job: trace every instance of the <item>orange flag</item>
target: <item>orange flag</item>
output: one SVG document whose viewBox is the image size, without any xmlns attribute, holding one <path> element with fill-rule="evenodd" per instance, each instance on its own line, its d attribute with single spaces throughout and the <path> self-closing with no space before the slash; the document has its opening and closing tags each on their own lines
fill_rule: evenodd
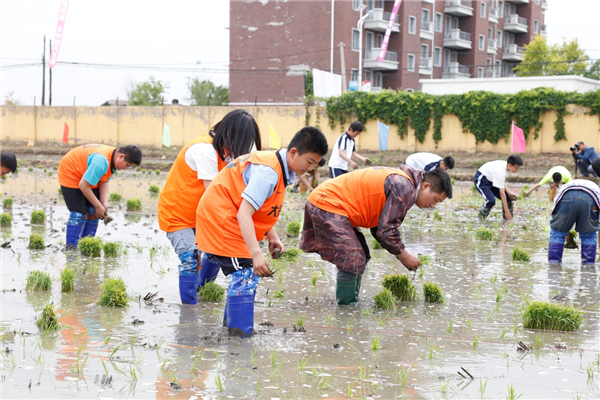
<svg viewBox="0 0 600 400">
<path fill-rule="evenodd" d="M 64 126 L 63 135 L 62 141 L 67 144 L 69 143 L 69 136 L 68 138 L 69 132 L 69 128 L 66 122 L 64 122 Z"/>
</svg>

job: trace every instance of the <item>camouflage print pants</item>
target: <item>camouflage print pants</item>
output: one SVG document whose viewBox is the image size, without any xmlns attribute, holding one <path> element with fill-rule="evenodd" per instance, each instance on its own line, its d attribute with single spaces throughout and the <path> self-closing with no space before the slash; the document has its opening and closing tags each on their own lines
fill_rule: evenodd
<svg viewBox="0 0 600 400">
<path fill-rule="evenodd" d="M 349 273 L 362 275 L 370 258 L 370 253 L 363 234 L 358 228 L 353 227 L 350 221 L 347 217 L 322 210 L 308 201 L 305 207 L 305 216 L 300 248 L 306 252 L 318 253 L 322 259 L 335 264 L 338 269 Z"/>
</svg>

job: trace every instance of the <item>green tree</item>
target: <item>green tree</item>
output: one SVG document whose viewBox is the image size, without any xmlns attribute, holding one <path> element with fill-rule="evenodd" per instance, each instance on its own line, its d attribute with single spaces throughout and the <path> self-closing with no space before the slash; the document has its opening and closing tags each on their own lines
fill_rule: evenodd
<svg viewBox="0 0 600 400">
<path fill-rule="evenodd" d="M 191 105 L 198 106 L 219 106 L 229 102 L 229 95 L 228 88 L 221 86 L 216 86 L 211 80 L 205 80 L 201 81 L 196 77 L 192 78 L 188 78 L 189 101 L 191 101 Z"/>
<path fill-rule="evenodd" d="M 600 80 L 600 60 L 598 60 L 593 63 L 589 65 L 589 67 L 583 75 L 584 77 L 597 80 Z"/>
<path fill-rule="evenodd" d="M 146 81 L 136 84 L 128 94 L 129 100 L 129 104 L 135 106 L 154 106 L 161 105 L 163 97 L 168 86 L 168 84 L 163 84 L 159 79 L 158 81 L 152 76 Z"/>
<path fill-rule="evenodd" d="M 524 60 L 515 69 L 518 76 L 544 76 L 567 75 L 583 75 L 586 71 L 588 57 L 583 49 L 580 48 L 577 39 L 566 41 L 561 44 L 549 45 L 544 36 L 538 35 L 534 40 L 525 46 Z"/>
</svg>

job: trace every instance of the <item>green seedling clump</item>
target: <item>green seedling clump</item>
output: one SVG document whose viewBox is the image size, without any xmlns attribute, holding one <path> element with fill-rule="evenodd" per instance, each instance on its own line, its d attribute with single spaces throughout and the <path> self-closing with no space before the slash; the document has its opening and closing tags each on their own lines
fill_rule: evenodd
<svg viewBox="0 0 600 400">
<path fill-rule="evenodd" d="M 30 223 L 33 224 L 44 224 L 46 219 L 46 215 L 44 210 L 33 210 L 31 214 L 31 219 Z"/>
<path fill-rule="evenodd" d="M 59 329 L 58 318 L 56 313 L 52 304 L 47 304 L 44 308 L 39 318 L 37 319 L 36 324 L 40 330 L 45 331 L 54 331 Z"/>
<path fill-rule="evenodd" d="M 128 211 L 138 211 L 142 209 L 141 199 L 128 199 L 126 203 L 127 212 Z"/>
<path fill-rule="evenodd" d="M 431 258 L 429 255 L 419 254 L 418 253 L 418 257 L 417 257 L 421 264 L 421 265 L 425 266 L 429 264 L 431 262 Z"/>
<path fill-rule="evenodd" d="M 223 300 L 225 293 L 225 289 L 220 286 L 214 282 L 207 282 L 199 291 L 201 301 L 208 302 L 220 302 Z"/>
<path fill-rule="evenodd" d="M 524 308 L 523 313 L 523 327 L 530 329 L 555 330 L 560 331 L 575 331 L 579 329 L 582 323 L 582 311 L 573 307 L 559 304 L 539 301 L 530 301 Z"/>
<path fill-rule="evenodd" d="M 100 238 L 88 236 L 80 239 L 78 243 L 78 247 L 82 254 L 92 257 L 98 257 L 101 255 L 102 247 L 102 242 Z"/>
<path fill-rule="evenodd" d="M 385 288 L 381 292 L 375 295 L 373 299 L 377 308 L 386 310 L 391 309 L 395 309 L 396 307 L 395 301 L 395 297 L 389 289 Z"/>
<path fill-rule="evenodd" d="M 44 249 L 46 247 L 45 245 L 43 236 L 34 233 L 30 235 L 28 247 L 29 249 L 38 250 Z"/>
<path fill-rule="evenodd" d="M 417 294 L 416 288 L 410 281 L 407 275 L 403 274 L 400 275 L 395 274 L 391 275 L 385 275 L 383 281 L 383 287 L 388 289 L 399 300 L 410 300 L 416 298 Z"/>
<path fill-rule="evenodd" d="M 107 242 L 103 244 L 104 257 L 117 257 L 121 249 L 121 244 L 114 242 Z"/>
<path fill-rule="evenodd" d="M 122 195 L 118 193 L 110 193 L 109 197 L 109 201 L 117 202 L 122 200 Z"/>
<path fill-rule="evenodd" d="M 454 178 L 451 178 L 451 185 L 454 186 L 456 182 Z"/>
<path fill-rule="evenodd" d="M 381 243 L 377 240 L 374 238 L 372 238 L 372 247 L 375 251 L 376 250 L 382 249 Z"/>
<path fill-rule="evenodd" d="M 158 194 L 160 192 L 160 188 L 158 186 L 154 185 L 150 185 L 149 190 L 150 193 L 154 194 Z"/>
<path fill-rule="evenodd" d="M 493 233 L 490 229 L 483 227 L 479 227 L 475 233 L 475 236 L 477 240 L 490 241 L 493 239 Z"/>
<path fill-rule="evenodd" d="M 101 295 L 99 299 L 96 304 L 109 307 L 126 307 L 128 304 L 128 299 L 126 291 L 126 286 L 121 278 L 109 278 L 102 284 L 101 291 Z"/>
<path fill-rule="evenodd" d="M 564 248 L 572 249 L 576 249 L 578 248 L 577 244 L 575 240 L 578 236 L 576 231 L 575 230 L 571 230 L 568 235 L 565 243 Z"/>
<path fill-rule="evenodd" d="M 423 289 L 424 297 L 426 302 L 439 303 L 443 303 L 444 301 L 443 295 L 441 290 L 437 283 L 423 283 Z"/>
<path fill-rule="evenodd" d="M 74 269 L 70 267 L 65 267 L 61 272 L 61 291 L 64 292 L 72 292 L 74 289 L 75 270 Z"/>
<path fill-rule="evenodd" d="M 291 221 L 287 226 L 287 234 L 290 236 L 296 237 L 299 235 L 300 231 L 300 226 L 299 222 L 295 221 Z"/>
<path fill-rule="evenodd" d="M 300 257 L 301 253 L 302 255 L 303 251 L 297 248 L 291 248 L 288 250 L 284 251 L 281 255 L 279 259 L 282 261 L 286 261 L 290 263 L 293 263 L 298 261 Z"/>
<path fill-rule="evenodd" d="M 1 215 L 0 213 L 0 226 L 3 227 L 7 227 L 11 226 L 12 222 L 12 217 L 10 214 L 6 213 L 2 213 Z"/>
<path fill-rule="evenodd" d="M 524 262 L 530 261 L 530 255 L 524 251 L 517 247 L 516 246 L 513 250 L 512 255 L 512 260 L 515 261 L 526 261 Z"/>
<path fill-rule="evenodd" d="M 62 195 L 62 188 L 60 187 L 59 186 L 58 190 L 57 190 L 59 195 Z"/>
<path fill-rule="evenodd" d="M 13 199 L 11 198 L 4 198 L 3 201 L 3 207 L 6 208 L 12 208 L 13 203 Z"/>
<path fill-rule="evenodd" d="M 159 170 L 155 170 L 156 175 L 160 175 L 161 171 Z"/>
<path fill-rule="evenodd" d="M 49 273 L 44 272 L 37 270 L 33 270 L 27 277 L 26 290 L 39 291 L 46 291 L 51 289 L 52 283 Z"/>
<path fill-rule="evenodd" d="M 442 218 L 440 214 L 436 209 L 433 214 L 433 220 L 436 221 L 442 221 Z"/>
</svg>

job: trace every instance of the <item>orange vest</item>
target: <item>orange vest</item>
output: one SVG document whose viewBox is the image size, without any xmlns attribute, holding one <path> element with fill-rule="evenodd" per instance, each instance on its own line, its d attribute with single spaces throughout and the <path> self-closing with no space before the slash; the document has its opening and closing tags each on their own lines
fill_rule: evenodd
<svg viewBox="0 0 600 400">
<path fill-rule="evenodd" d="M 326 181 L 313 190 L 308 198 L 309 202 L 319 208 L 328 212 L 348 217 L 354 227 L 377 228 L 380 215 L 386 202 L 385 189 L 385 179 L 392 174 L 397 174 L 406 178 L 414 184 L 411 178 L 403 170 L 384 167 L 372 167 L 348 173 Z"/>
<path fill-rule="evenodd" d="M 91 188 L 97 188 L 102 183 L 107 182 L 113 173 L 112 168 L 112 159 L 115 149 L 114 147 L 97 144 L 89 144 L 77 147 L 69 151 L 61 160 L 59 164 L 58 171 L 59 184 L 64 187 L 79 189 L 79 184 L 87 169 L 87 165 L 88 156 L 95 153 L 100 154 L 108 160 L 109 166 L 106 172 L 95 186 L 91 186 Z"/>
<path fill-rule="evenodd" d="M 246 258 L 251 258 L 250 252 L 242 236 L 237 218 L 237 214 L 243 199 L 242 194 L 246 187 L 242 174 L 249 163 L 269 166 L 277 172 L 279 180 L 272 195 L 266 199 L 262 207 L 254 213 L 252 218 L 254 225 L 256 238 L 259 242 L 264 239 L 269 231 L 275 224 L 281 212 L 284 200 L 286 187 L 284 176 L 284 170 L 275 151 L 258 151 L 247 155 L 239 157 L 222 170 L 213 181 L 200 201 L 196 214 L 196 242 L 200 250 L 216 255 L 227 257 Z"/>
<path fill-rule="evenodd" d="M 203 180 L 198 179 L 197 171 L 192 170 L 187 164 L 185 160 L 186 151 L 192 146 L 199 143 L 207 143 L 212 145 L 214 139 L 208 134 L 199 137 L 186 144 L 179 153 L 168 175 L 158 201 L 158 216 L 160 229 L 166 232 L 172 232 L 187 228 L 196 228 L 196 211 L 198 204 L 206 189 Z M 226 165 L 225 161 L 217 154 L 218 164 L 218 171 L 221 171 Z"/>
</svg>

